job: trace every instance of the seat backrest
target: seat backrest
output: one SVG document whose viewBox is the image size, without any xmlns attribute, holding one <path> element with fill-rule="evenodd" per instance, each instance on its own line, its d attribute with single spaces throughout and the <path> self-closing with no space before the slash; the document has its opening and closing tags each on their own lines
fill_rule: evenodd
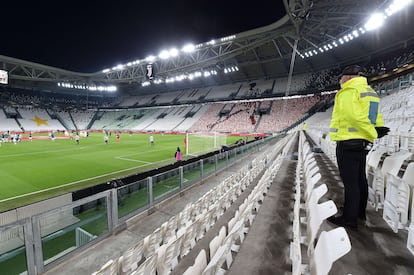
<svg viewBox="0 0 414 275">
<path fill-rule="evenodd" d="M 201 250 L 195 260 L 193 267 L 192 273 L 188 275 L 200 275 L 206 267 L 207 265 L 206 253 L 204 249 L 201 249 Z"/>
<path fill-rule="evenodd" d="M 225 246 L 220 246 L 202 273 L 202 275 L 215 275 L 220 268 L 221 264 L 225 261 L 222 262 L 221 260 L 225 252 Z"/>
<path fill-rule="evenodd" d="M 311 255 L 313 248 L 313 243 L 320 228 L 320 226 L 325 219 L 337 213 L 337 209 L 335 204 L 332 200 L 319 204 L 309 204 L 309 215 L 307 224 L 308 248 L 308 254 Z"/>
<path fill-rule="evenodd" d="M 135 270 L 137 267 L 142 258 L 144 245 L 144 241 L 143 239 L 137 243 L 134 247 L 132 247 L 123 253 L 122 257 L 122 261 L 120 261 L 121 265 L 121 271 L 124 273 L 128 273 L 129 270 Z"/>
<path fill-rule="evenodd" d="M 319 239 L 314 252 L 310 260 L 310 270 L 312 275 L 327 275 L 331 268 L 333 263 L 338 259 L 349 252 L 351 249 L 351 244 L 348 235 L 343 227 L 338 227 L 327 232 L 325 231 L 321 232 Z"/>
<path fill-rule="evenodd" d="M 414 162 L 410 162 L 406 168 L 406 169 L 402 178 L 402 180 L 407 182 L 411 187 L 414 187 L 414 180 L 413 182 L 414 176 Z"/>
<path fill-rule="evenodd" d="M 327 193 L 328 189 L 326 184 L 321 184 L 321 185 L 317 187 L 312 190 L 308 199 L 306 202 L 307 209 L 307 215 L 309 215 L 309 204 L 317 204 L 320 199 L 323 195 Z"/>
<path fill-rule="evenodd" d="M 225 230 L 226 230 L 224 226 L 220 229 L 219 235 L 218 235 L 214 238 L 212 240 L 209 244 L 210 259 L 212 259 L 214 255 L 217 251 L 217 250 L 222 244 L 225 238 Z M 222 233 L 224 232 L 224 234 Z M 223 230 L 224 228 L 224 231 Z"/>
<path fill-rule="evenodd" d="M 321 174 L 319 173 L 317 173 L 309 179 L 306 179 L 305 186 L 305 192 L 304 197 L 306 202 L 307 201 L 311 193 L 314 188 L 315 184 L 321 179 Z"/>
</svg>

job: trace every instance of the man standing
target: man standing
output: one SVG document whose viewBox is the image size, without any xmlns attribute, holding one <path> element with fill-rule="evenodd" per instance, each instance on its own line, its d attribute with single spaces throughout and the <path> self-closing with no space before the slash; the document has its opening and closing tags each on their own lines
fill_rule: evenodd
<svg viewBox="0 0 414 275">
<path fill-rule="evenodd" d="M 366 220 L 366 208 L 368 196 L 368 187 L 365 169 L 366 169 L 366 156 L 373 142 L 376 138 L 384 136 L 390 129 L 383 127 L 384 123 L 379 108 L 380 99 L 376 92 L 367 83 L 364 68 L 357 65 L 353 65 L 345 68 L 342 73 L 340 80 L 341 89 L 336 95 L 330 126 L 330 139 L 337 142 L 336 153 L 339 172 L 344 185 L 344 204 L 342 216 L 329 218 L 328 221 L 339 226 L 344 226 L 353 229 L 357 229 L 357 219 Z"/>
</svg>

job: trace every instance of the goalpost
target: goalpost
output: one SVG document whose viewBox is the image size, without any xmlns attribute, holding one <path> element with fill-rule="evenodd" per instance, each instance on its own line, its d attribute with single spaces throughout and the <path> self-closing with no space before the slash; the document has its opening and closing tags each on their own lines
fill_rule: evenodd
<svg viewBox="0 0 414 275">
<path fill-rule="evenodd" d="M 197 132 L 193 133 L 186 133 L 185 140 L 184 139 L 185 144 L 186 156 L 196 156 L 205 153 L 220 149 L 223 145 L 227 145 L 227 135 L 222 133 L 214 132 Z"/>
</svg>

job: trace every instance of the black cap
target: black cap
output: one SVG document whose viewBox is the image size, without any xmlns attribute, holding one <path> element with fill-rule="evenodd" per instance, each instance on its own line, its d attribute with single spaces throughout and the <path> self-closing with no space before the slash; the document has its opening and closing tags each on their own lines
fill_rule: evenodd
<svg viewBox="0 0 414 275">
<path fill-rule="evenodd" d="M 341 75 L 351 75 L 366 76 L 366 69 L 358 65 L 352 65 L 344 68 Z"/>
</svg>

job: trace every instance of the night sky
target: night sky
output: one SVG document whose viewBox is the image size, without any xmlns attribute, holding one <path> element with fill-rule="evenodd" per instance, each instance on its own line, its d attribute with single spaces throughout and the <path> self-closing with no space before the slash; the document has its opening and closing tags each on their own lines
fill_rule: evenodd
<svg viewBox="0 0 414 275">
<path fill-rule="evenodd" d="M 196 44 L 259 27 L 275 22 L 286 13 L 281 0 L 259 0 L 251 1 L 219 0 L 199 1 L 177 0 L 163 1 L 159 0 L 147 1 L 140 0 L 128 1 L 124 0 L 112 1 L 65 0 L 16 1 L 3 1 L 1 8 L 1 29 L 0 54 L 42 64 L 79 72 L 94 72 L 126 62 L 144 58 L 149 55 L 158 55 L 160 51 L 174 46 L 179 49 L 185 44 L 191 42 Z"/>
</svg>

